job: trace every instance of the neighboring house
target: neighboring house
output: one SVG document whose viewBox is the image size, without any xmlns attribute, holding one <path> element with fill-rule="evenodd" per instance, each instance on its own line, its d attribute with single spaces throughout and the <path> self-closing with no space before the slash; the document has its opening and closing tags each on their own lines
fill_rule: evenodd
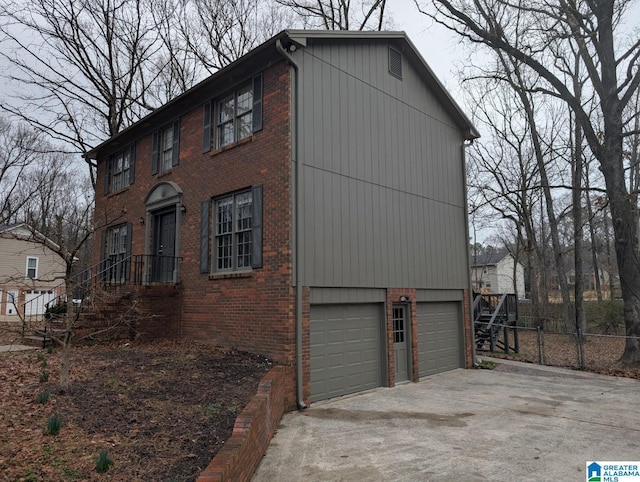
<svg viewBox="0 0 640 482">
<path fill-rule="evenodd" d="M 525 293 L 524 275 L 525 269 L 524 265 L 515 259 L 507 250 L 473 256 L 470 257 L 472 287 L 474 291 L 489 294 L 516 294 L 520 297 L 524 297 Z"/>
<path fill-rule="evenodd" d="M 31 230 L 24 224 L 0 225 L 0 287 L 1 319 L 5 321 L 20 321 L 20 315 L 30 316 L 43 314 L 46 309 L 46 305 L 64 292 L 64 286 L 65 264 L 61 259 L 52 249 L 57 247 L 54 243 L 40 234 Z"/>
<path fill-rule="evenodd" d="M 262 354 L 292 369 L 287 390 L 288 407 L 380 386 L 387 386 L 472 364 L 465 180 L 465 144 L 479 136 L 403 32 L 284 31 L 86 154 L 98 164 L 95 219 L 113 220 L 96 239 L 93 257 L 103 282 L 142 286 L 136 296 L 153 299 L 157 336 L 177 336 Z"/>
</svg>

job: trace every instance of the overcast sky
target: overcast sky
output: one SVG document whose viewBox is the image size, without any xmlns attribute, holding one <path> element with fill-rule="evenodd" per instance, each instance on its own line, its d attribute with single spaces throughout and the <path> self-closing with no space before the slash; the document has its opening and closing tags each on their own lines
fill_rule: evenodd
<svg viewBox="0 0 640 482">
<path fill-rule="evenodd" d="M 394 29 L 405 31 L 418 50 L 439 79 L 458 103 L 463 104 L 456 94 L 458 90 L 458 80 L 455 74 L 456 70 L 456 65 L 466 57 L 465 46 L 459 43 L 459 37 L 443 27 L 437 24 L 416 9 L 414 0 L 393 0 L 389 2 L 394 24 Z"/>
</svg>

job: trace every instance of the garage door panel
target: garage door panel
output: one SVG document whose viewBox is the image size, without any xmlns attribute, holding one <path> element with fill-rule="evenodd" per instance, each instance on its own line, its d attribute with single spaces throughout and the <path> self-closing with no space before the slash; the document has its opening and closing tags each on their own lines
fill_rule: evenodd
<svg viewBox="0 0 640 482">
<path fill-rule="evenodd" d="M 317 305 L 311 307 L 311 358 L 311 399 L 315 401 L 377 387 L 382 384 L 382 366 L 381 307 L 376 304 L 359 304 L 357 305 Z"/>
<path fill-rule="evenodd" d="M 459 303 L 451 302 L 441 303 L 421 303 L 417 304 L 418 322 L 418 355 L 420 376 L 425 376 L 461 367 L 461 325 Z"/>
</svg>

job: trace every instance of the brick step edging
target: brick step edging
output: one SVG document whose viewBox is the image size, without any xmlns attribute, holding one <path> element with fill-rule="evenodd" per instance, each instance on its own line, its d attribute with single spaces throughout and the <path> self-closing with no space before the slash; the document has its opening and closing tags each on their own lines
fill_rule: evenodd
<svg viewBox="0 0 640 482">
<path fill-rule="evenodd" d="M 284 397 L 286 368 L 282 366 L 274 366 L 261 380 L 255 395 L 236 419 L 231 437 L 199 476 L 196 482 L 250 481 L 255 472 L 272 438 L 284 412 Z"/>
</svg>

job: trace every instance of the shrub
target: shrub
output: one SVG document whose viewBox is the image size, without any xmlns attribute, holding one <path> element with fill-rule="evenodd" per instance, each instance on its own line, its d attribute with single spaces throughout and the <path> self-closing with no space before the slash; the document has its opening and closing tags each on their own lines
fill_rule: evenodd
<svg viewBox="0 0 640 482">
<path fill-rule="evenodd" d="M 61 303 L 47 308 L 44 315 L 46 320 L 55 319 L 60 318 L 62 314 L 66 314 L 67 310 L 67 303 Z"/>
<path fill-rule="evenodd" d="M 47 382 L 49 379 L 49 373 L 46 371 L 42 371 L 39 375 L 39 381 L 42 383 Z"/>
<path fill-rule="evenodd" d="M 38 393 L 36 397 L 36 403 L 42 404 L 46 403 L 49 399 L 50 398 L 50 394 L 49 392 L 45 390 L 45 391 Z"/>
<path fill-rule="evenodd" d="M 113 460 L 109 458 L 108 451 L 104 449 L 100 451 L 100 452 L 96 460 L 96 471 L 99 473 L 104 473 L 108 471 L 110 467 L 114 464 Z"/>
<path fill-rule="evenodd" d="M 47 433 L 50 435 L 58 435 L 62 426 L 62 419 L 56 412 L 49 417 L 47 425 Z"/>
</svg>

